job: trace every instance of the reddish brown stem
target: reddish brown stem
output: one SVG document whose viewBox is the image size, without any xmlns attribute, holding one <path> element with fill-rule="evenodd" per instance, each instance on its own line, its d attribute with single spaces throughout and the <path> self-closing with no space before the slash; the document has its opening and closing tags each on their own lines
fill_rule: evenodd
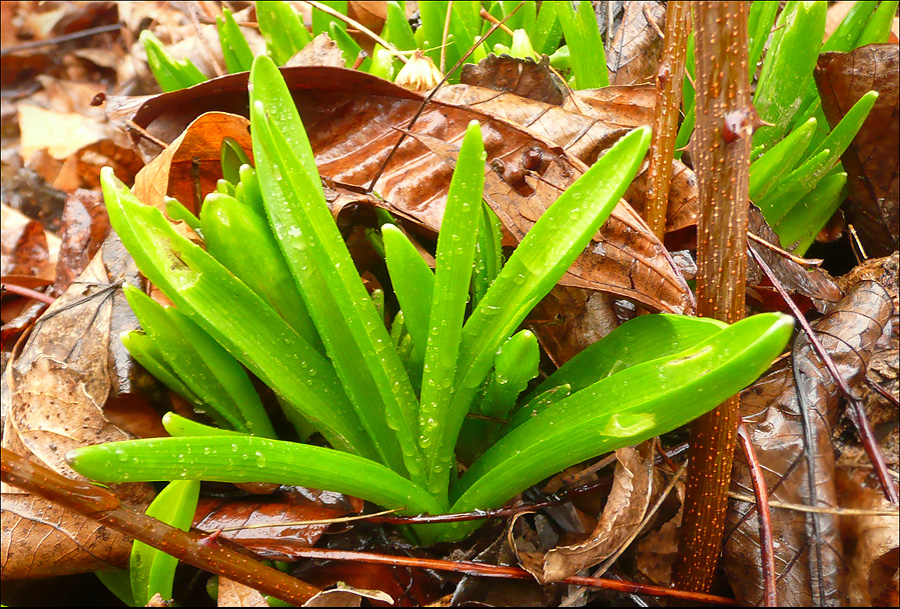
<svg viewBox="0 0 900 609">
<path fill-rule="evenodd" d="M 698 226 L 698 268 L 697 283 L 698 315 L 733 323 L 743 318 L 747 266 L 746 255 L 747 244 L 749 160 L 754 112 L 750 99 L 747 62 L 747 4 L 743 2 L 699 2 L 695 25 L 697 67 L 696 128 L 693 136 L 697 139 L 695 166 L 699 186 L 700 216 Z M 708 591 L 720 554 L 739 414 L 737 397 L 734 397 L 691 424 L 690 466 L 686 486 L 684 516 L 679 554 L 674 573 L 675 587 L 698 591 Z"/>
<path fill-rule="evenodd" d="M 161 522 L 145 514 L 121 505 L 115 494 L 101 487 L 69 479 L 3 448 L 2 455 L 2 481 L 42 497 L 167 553 L 190 565 L 239 582 L 289 603 L 300 605 L 320 591 L 317 588 L 264 565 L 251 558 L 217 544 L 202 544 L 203 536 L 190 532 L 185 532 Z"/>
<path fill-rule="evenodd" d="M 652 231 L 662 240 L 665 232 L 668 198 L 680 106 L 689 26 L 690 4 L 687 0 L 670 0 L 667 9 L 663 52 L 656 75 L 657 92 L 649 166 L 649 185 L 646 219 Z"/>
<path fill-rule="evenodd" d="M 886 498 L 894 504 L 898 504 L 898 492 L 892 481 L 882 454 L 874 435 L 862 404 L 853 394 L 831 358 L 804 316 L 791 297 L 780 283 L 772 270 L 751 246 L 749 250 L 751 255 L 766 275 L 790 309 L 809 339 L 814 350 L 834 379 L 843 394 L 850 404 L 849 417 L 857 432 L 879 480 Z"/>
<path fill-rule="evenodd" d="M 769 501 L 769 494 L 762 468 L 755 454 L 751 439 L 745 425 L 742 420 L 737 430 L 738 440 L 749 465 L 752 482 L 756 499 L 755 509 L 758 515 L 765 607 L 778 607 L 776 587 L 776 581 L 777 577 L 774 560 L 774 548 Z"/>
<path fill-rule="evenodd" d="M 510 579 L 533 580 L 533 576 L 522 568 L 464 561 L 454 561 L 403 556 L 394 556 L 363 552 L 324 549 L 319 548 L 292 548 L 291 554 L 298 557 L 328 560 L 341 560 L 397 566 L 457 572 L 475 576 Z M 703 604 L 736 605 L 734 599 L 707 594 L 673 589 L 659 586 L 631 583 L 617 580 L 579 576 L 571 576 L 557 582 L 559 584 L 576 585 L 616 591 L 628 594 L 640 594 L 691 601 Z"/>
<path fill-rule="evenodd" d="M 2 290 L 49 304 L 53 304 L 55 298 L 41 292 L 28 288 L 12 284 L 2 284 Z"/>
</svg>

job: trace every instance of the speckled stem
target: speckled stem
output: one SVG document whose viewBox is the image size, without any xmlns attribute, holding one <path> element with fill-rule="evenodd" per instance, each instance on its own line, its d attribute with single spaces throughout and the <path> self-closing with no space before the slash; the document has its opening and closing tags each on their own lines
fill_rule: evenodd
<svg viewBox="0 0 900 609">
<path fill-rule="evenodd" d="M 698 315 L 733 323 L 744 317 L 745 297 L 748 208 L 749 158 L 755 112 L 752 108 L 748 80 L 747 20 L 749 7 L 747 2 L 729 1 L 725 2 L 701 2 L 695 15 L 697 62 L 697 114 L 695 168 L 698 177 L 701 212 L 698 228 Z M 691 427 L 690 463 L 679 556 L 674 575 L 675 587 L 696 591 L 708 591 L 721 551 L 726 506 L 739 417 L 737 397 L 733 397 L 708 414 L 696 420 Z"/>
<path fill-rule="evenodd" d="M 650 155 L 649 174 L 650 187 L 647 205 L 646 218 L 651 229 L 661 240 L 664 236 L 673 156 L 678 127 L 678 110 L 681 100 L 689 28 L 690 2 L 683 0 L 671 0 L 668 4 L 666 19 L 664 48 L 656 75 L 657 94 Z"/>
</svg>

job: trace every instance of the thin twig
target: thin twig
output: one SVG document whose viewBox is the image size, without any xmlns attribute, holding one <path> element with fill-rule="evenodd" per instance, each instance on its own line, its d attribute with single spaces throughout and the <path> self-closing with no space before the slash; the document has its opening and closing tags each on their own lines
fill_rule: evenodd
<svg viewBox="0 0 900 609">
<path fill-rule="evenodd" d="M 2 481 L 42 497 L 173 556 L 185 563 L 215 574 L 232 579 L 289 603 L 300 605 L 319 592 L 317 588 L 262 564 L 252 558 L 217 544 L 202 543 L 203 537 L 196 533 L 182 531 L 121 504 L 117 496 L 103 487 L 66 478 L 42 466 L 33 463 L 7 449 L 2 447 Z"/>
<path fill-rule="evenodd" d="M 873 433 L 864 409 L 860 401 L 856 399 L 828 353 L 826 351 L 806 319 L 793 300 L 777 279 L 771 269 L 754 249 L 749 247 L 750 254 L 767 276 L 795 317 L 808 337 L 814 350 L 836 382 L 840 389 L 851 405 L 850 418 L 856 429 L 864 448 L 872 463 L 885 495 L 893 504 L 898 504 L 897 490 L 889 479 L 885 462 Z"/>
<path fill-rule="evenodd" d="M 325 560 L 339 560 L 415 568 L 455 572 L 475 576 L 507 579 L 534 580 L 533 576 L 527 571 L 519 567 L 493 565 L 468 561 L 456 561 L 376 554 L 372 553 L 314 548 L 291 548 L 291 556 Z M 632 583 L 615 580 L 580 576 L 571 576 L 554 583 L 565 585 L 575 585 L 617 591 L 629 594 L 641 594 L 692 601 L 700 604 L 737 605 L 733 599 L 709 594 L 697 593 L 657 586 Z"/>
<path fill-rule="evenodd" d="M 856 517 L 871 516 L 897 516 L 900 512 L 896 509 L 863 509 L 841 508 L 816 507 L 799 504 L 787 503 L 773 500 L 769 500 L 769 506 L 772 508 L 808 513 L 816 513 L 840 516 L 852 516 Z M 729 497 L 736 500 L 751 503 L 756 503 L 756 498 L 750 495 L 729 491 Z"/>
<path fill-rule="evenodd" d="M 752 232 L 748 231 L 747 235 L 749 239 L 771 250 L 779 255 L 792 261 L 806 268 L 818 268 L 825 261 L 822 259 L 808 259 L 797 256 L 765 240 Z"/>
<path fill-rule="evenodd" d="M 3 283 L 4 284 L 0 284 L 0 290 L 5 291 L 48 304 L 53 304 L 55 298 L 41 292 L 21 286 Z"/>
<path fill-rule="evenodd" d="M 448 45 L 449 32 L 451 20 L 453 4 L 453 0 L 450 0 L 447 7 L 447 11 L 442 36 L 440 52 L 440 63 L 439 68 L 442 74 L 444 73 L 446 60 L 446 49 Z"/>
<path fill-rule="evenodd" d="M 686 0 L 670 0 L 667 8 L 666 33 L 658 32 L 664 40 L 664 49 L 656 76 L 656 86 L 657 92 L 648 172 L 649 178 L 649 189 L 645 215 L 650 228 L 661 241 L 665 233 L 674 148 L 678 127 L 678 109 L 682 100 L 682 88 L 685 65 L 690 7 Z M 650 15 L 645 12 L 645 18 L 657 28 Z"/>
<path fill-rule="evenodd" d="M 737 429 L 738 440 L 750 469 L 751 478 L 756 496 L 756 510 L 758 515 L 761 559 L 762 565 L 765 606 L 770 607 L 777 607 L 776 572 L 774 558 L 774 548 L 769 500 L 769 495 L 762 468 L 757 458 L 746 424 L 742 421 Z"/>
<path fill-rule="evenodd" d="M 48 46 L 54 46 L 59 44 L 76 40 L 98 34 L 120 30 L 124 24 L 121 23 L 112 24 L 85 29 L 77 32 L 39 41 L 31 41 L 15 45 L 0 49 L 0 56 L 3 56 L 21 51 L 31 50 Z"/>
<path fill-rule="evenodd" d="M 883 386 L 866 376 L 865 381 L 870 387 L 880 395 L 892 403 L 896 407 L 900 406 L 900 400 L 892 394 Z"/>
</svg>

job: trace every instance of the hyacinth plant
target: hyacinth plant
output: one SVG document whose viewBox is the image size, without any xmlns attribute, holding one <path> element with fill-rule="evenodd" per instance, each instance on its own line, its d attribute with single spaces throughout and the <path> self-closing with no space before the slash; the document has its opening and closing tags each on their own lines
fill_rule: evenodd
<svg viewBox="0 0 900 609">
<path fill-rule="evenodd" d="M 112 443 L 73 450 L 66 457 L 76 471 L 102 482 L 199 481 L 283 483 L 339 491 L 406 514 L 442 514 L 498 507 L 539 481 L 577 463 L 680 427 L 753 382 L 781 352 L 793 332 L 791 318 L 775 313 L 759 314 L 729 326 L 717 321 L 669 315 L 644 315 L 624 324 L 537 384 L 539 347 L 533 333 L 519 328 L 528 313 L 557 283 L 609 215 L 634 176 L 650 142 L 647 128 L 628 133 L 551 205 L 504 264 L 498 221 L 482 199 L 486 159 L 478 122 L 471 123 L 464 136 L 449 191 L 432 271 L 402 230 L 388 223 L 382 229 L 383 251 L 399 311 L 386 315 L 384 294 L 367 292 L 326 202 L 310 145 L 289 91 L 274 61 L 262 55 L 254 60 L 249 89 L 254 168 L 236 150 L 223 154 L 224 180 L 195 217 L 173 200 L 169 213 L 187 220 L 204 238 L 205 249 L 180 234 L 158 209 L 144 205 L 106 168 L 101 177 L 111 222 L 144 275 L 176 305 L 165 309 L 132 285 L 124 289 L 144 331 L 122 337 L 133 356 L 217 423 L 213 427 L 170 414 L 163 421 L 172 437 Z M 466 522 L 417 525 L 404 533 L 420 544 L 464 539 L 479 524 Z M 246 371 L 272 388 L 293 430 L 276 431 Z M 317 431 L 318 445 L 296 441 Z M 458 455 L 470 465 L 460 474 Z"/>
</svg>

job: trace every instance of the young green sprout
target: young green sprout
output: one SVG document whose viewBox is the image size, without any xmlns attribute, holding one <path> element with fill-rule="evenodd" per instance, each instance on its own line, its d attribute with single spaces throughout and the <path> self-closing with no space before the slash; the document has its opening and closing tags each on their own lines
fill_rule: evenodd
<svg viewBox="0 0 900 609">
<path fill-rule="evenodd" d="M 251 415 L 234 406 L 233 418 L 248 424 L 229 432 L 169 417 L 166 425 L 175 437 L 108 444 L 70 451 L 66 458 L 77 472 L 104 482 L 186 480 L 296 484 L 343 492 L 407 514 L 436 514 L 498 507 L 538 481 L 576 463 L 675 429 L 702 414 L 754 381 L 781 352 L 793 332 L 790 318 L 776 313 L 758 315 L 730 326 L 708 320 L 666 315 L 645 316 L 629 322 L 527 392 L 537 368 L 538 350 L 533 334 L 519 330 L 528 313 L 558 282 L 609 215 L 632 180 L 649 146 L 649 130 L 638 128 L 621 139 L 552 204 L 503 264 L 498 223 L 482 200 L 486 160 L 480 125 L 473 121 L 465 131 L 450 186 L 432 272 L 400 228 L 386 224 L 381 231 L 386 263 L 399 307 L 389 328 L 363 283 L 326 202 L 309 142 L 289 91 L 273 60 L 258 56 L 251 69 L 250 113 L 255 169 L 242 165 L 232 195 L 212 194 L 200 214 L 206 250 L 180 235 L 156 208 L 145 206 L 107 168 L 101 175 L 112 224 L 146 277 L 168 296 L 191 326 L 270 386 L 298 434 L 303 425 L 320 433 L 332 448 L 267 438 L 249 425 Z M 246 237 L 228 238 L 229 229 L 267 246 L 268 267 L 283 287 L 274 293 L 239 265 L 231 248 L 247 250 Z M 477 523 L 417 526 L 406 532 L 421 544 L 463 539 Z M 163 372 L 201 398 L 206 390 L 170 357 Z M 162 333 L 148 330 L 143 350 L 165 353 L 177 350 Z M 467 425 L 469 412 L 490 417 L 490 426 Z M 459 455 L 471 464 L 462 476 L 456 468 Z M 279 298 L 303 302 L 292 312 Z M 253 222 L 239 222 L 240 211 Z"/>
</svg>

